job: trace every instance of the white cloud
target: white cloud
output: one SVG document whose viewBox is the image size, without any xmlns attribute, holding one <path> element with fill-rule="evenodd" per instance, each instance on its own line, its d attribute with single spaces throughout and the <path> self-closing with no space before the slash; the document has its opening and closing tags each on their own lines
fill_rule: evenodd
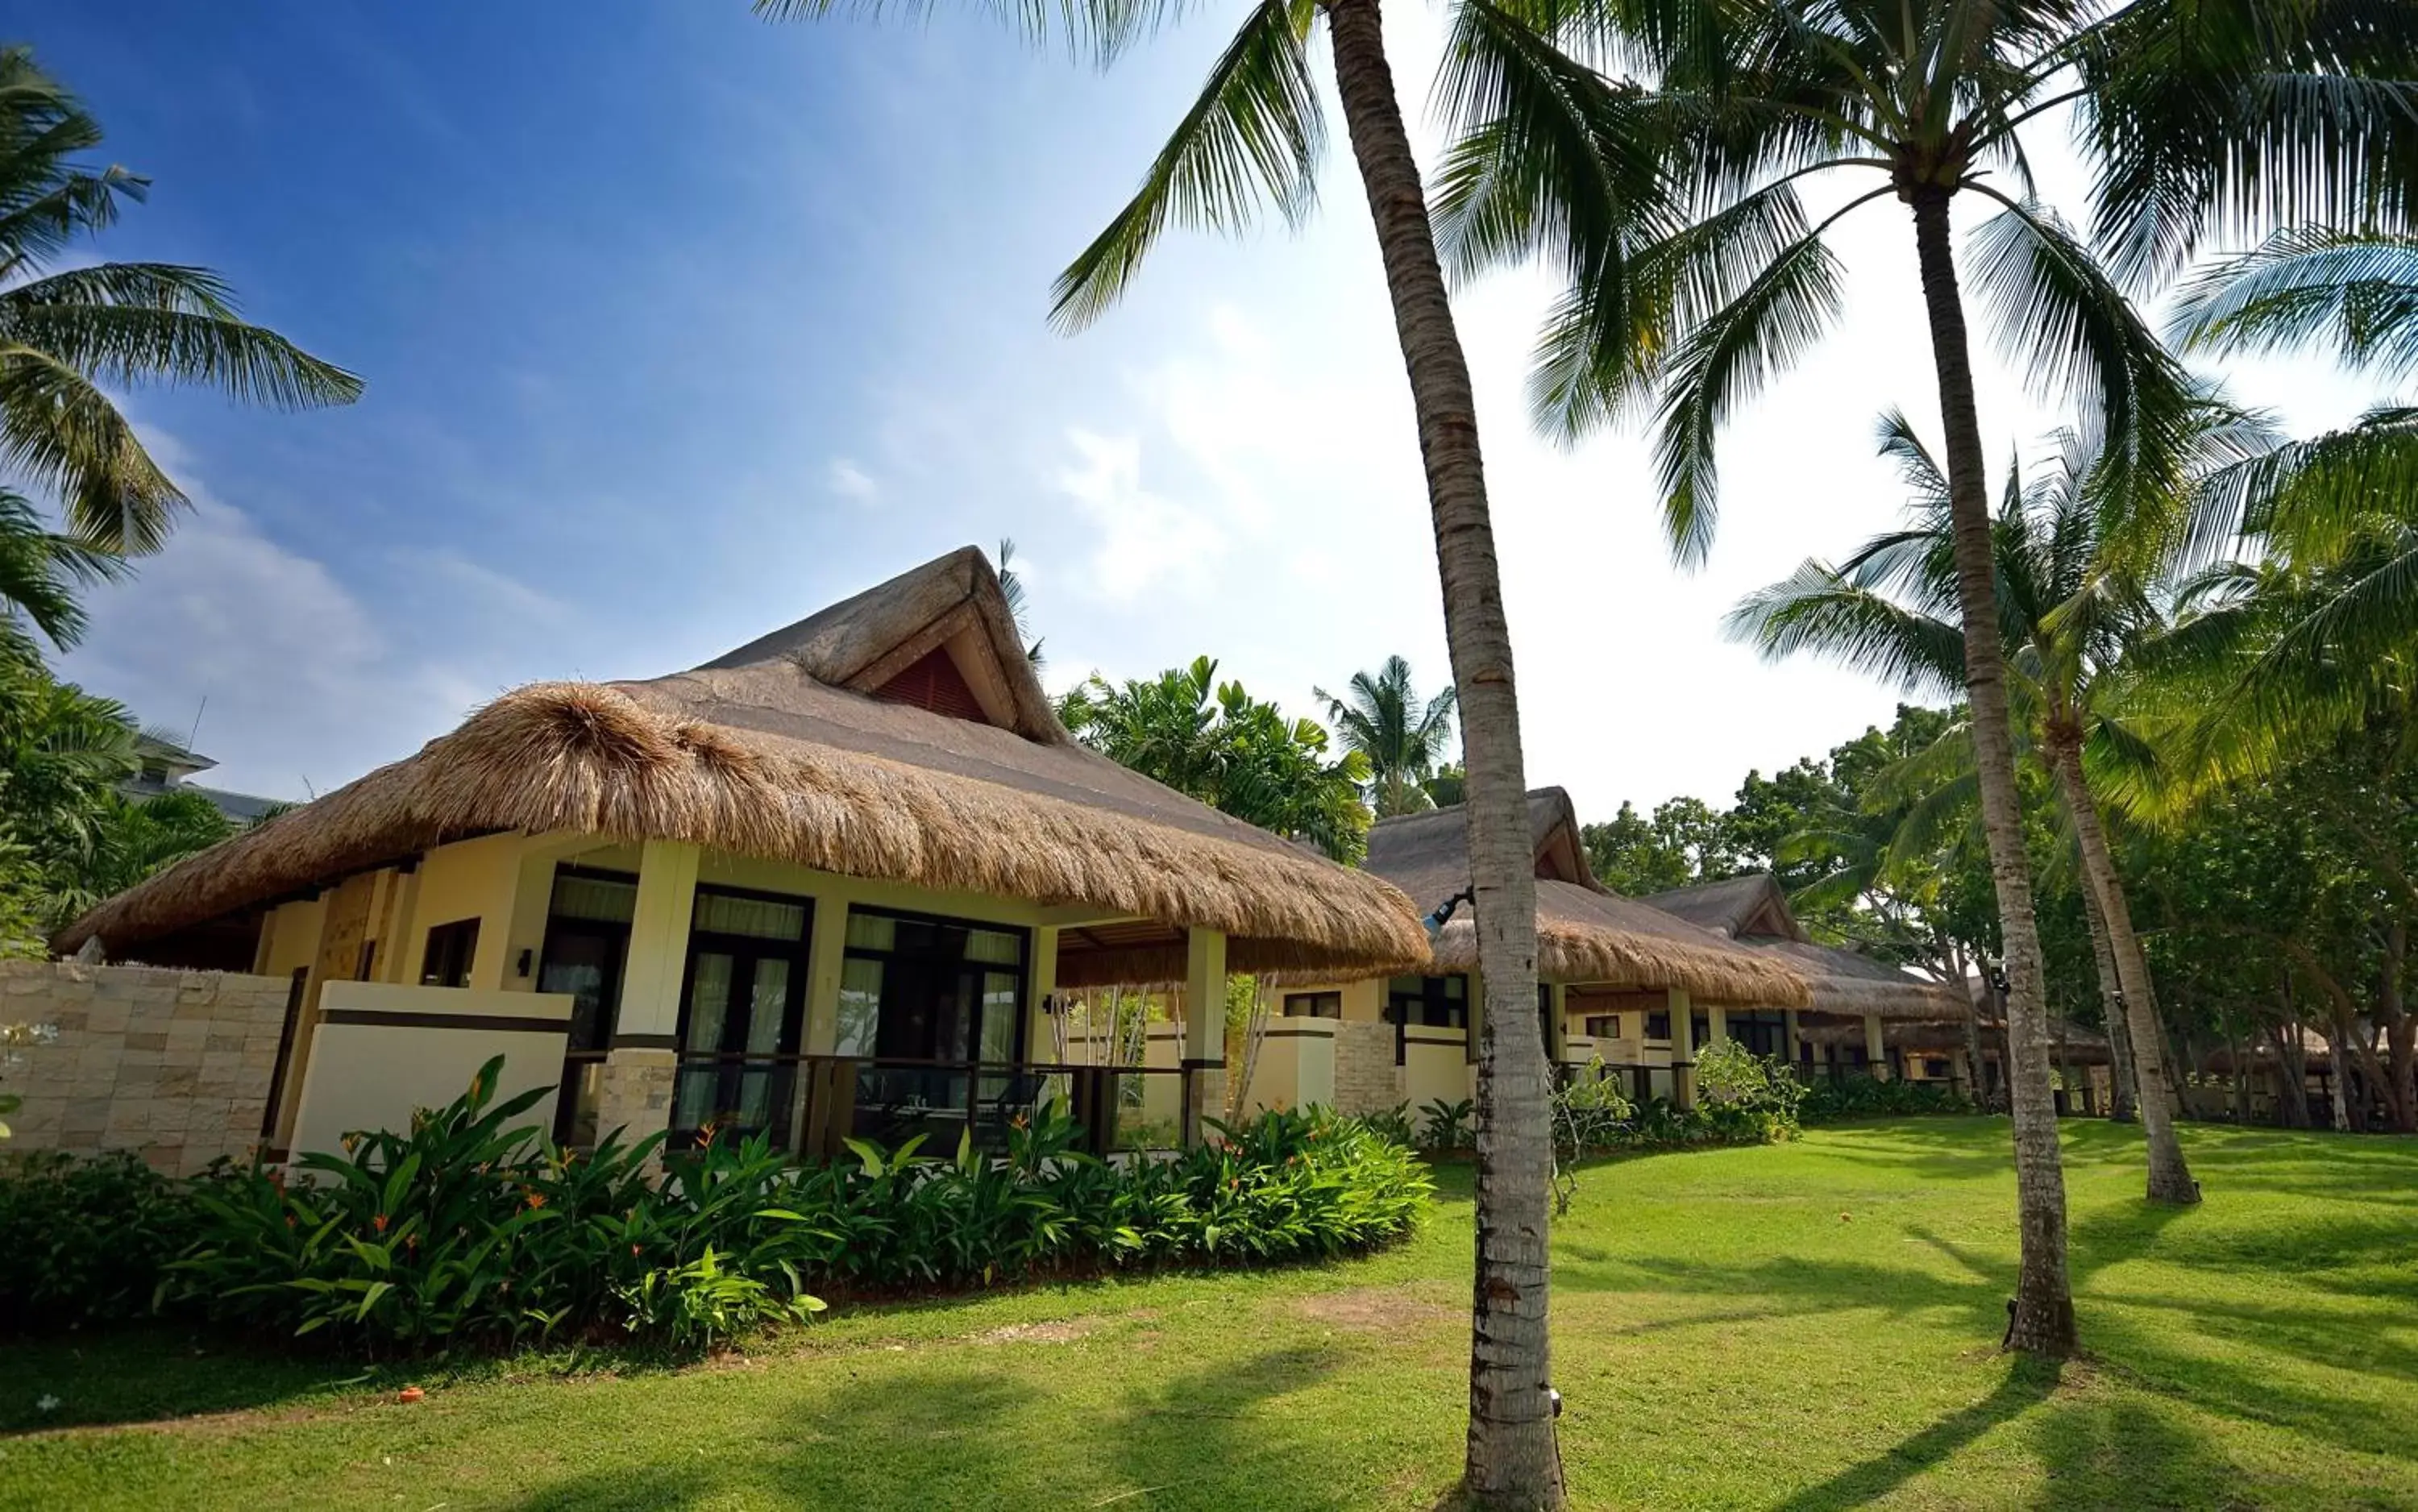
<svg viewBox="0 0 2418 1512">
<path fill-rule="evenodd" d="M 210 497 L 185 479 L 196 501 L 161 555 L 143 561 L 134 579 L 92 595 L 90 634 L 61 664 L 61 674 L 127 704 L 144 721 L 195 729 L 196 745 L 222 763 L 208 782 L 288 799 L 324 790 L 410 750 L 460 717 L 482 695 L 467 678 L 409 657 L 413 627 L 384 625 L 325 565 L 278 545 L 243 513 Z"/>
<path fill-rule="evenodd" d="M 868 503 L 878 496 L 880 490 L 877 481 L 852 460 L 843 457 L 834 459 L 829 467 L 828 485 L 833 494 L 861 503 Z"/>
<path fill-rule="evenodd" d="M 1147 591 L 1172 585 L 1198 592 L 1227 551 L 1227 536 L 1206 514 L 1144 488 L 1141 480 L 1141 443 L 1134 436 L 1110 437 L 1071 427 L 1065 436 L 1081 460 L 1055 475 L 1056 486 L 1091 518 L 1094 543 L 1088 587 L 1096 596 L 1128 604 Z"/>
</svg>

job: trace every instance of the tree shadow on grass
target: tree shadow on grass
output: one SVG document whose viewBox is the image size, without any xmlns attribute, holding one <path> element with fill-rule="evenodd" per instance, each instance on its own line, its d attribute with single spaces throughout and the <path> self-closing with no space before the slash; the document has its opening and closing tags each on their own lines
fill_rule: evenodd
<svg viewBox="0 0 2418 1512">
<path fill-rule="evenodd" d="M 369 1366 L 339 1356 L 295 1352 L 276 1345 L 207 1331 L 157 1324 L 0 1341 L 8 1367 L 0 1372 L 0 1439 L 25 1432 L 146 1422 L 271 1408 L 327 1397 L 330 1393 L 374 1391 L 400 1386 L 427 1366 Z"/>
<path fill-rule="evenodd" d="M 1354 1493 L 1324 1475 L 1313 1450 L 1316 1439 L 1266 1407 L 1274 1399 L 1319 1383 L 1339 1361 L 1329 1350 L 1299 1345 L 1173 1378 L 1093 1419 L 1063 1412 L 1042 1391 L 1002 1375 L 979 1353 L 959 1354 L 954 1364 L 870 1376 L 832 1392 L 811 1410 L 776 1414 L 734 1455 L 720 1443 L 656 1463 L 595 1463 L 513 1504 L 516 1512 L 639 1512 L 748 1494 L 775 1504 L 880 1512 L 956 1506 L 1055 1508 L 1072 1504 L 1345 1507 Z M 842 1370 L 840 1358 L 778 1361 L 773 1368 Z"/>
<path fill-rule="evenodd" d="M 1985 1434 L 2046 1399 L 2058 1385 L 2058 1368 L 2051 1363 L 2019 1360 L 1991 1395 L 1943 1418 L 1881 1454 L 1853 1465 L 1778 1504 L 1778 1512 L 1807 1512 L 1862 1505 L 1893 1490 L 1910 1479 L 1957 1455 Z"/>
</svg>

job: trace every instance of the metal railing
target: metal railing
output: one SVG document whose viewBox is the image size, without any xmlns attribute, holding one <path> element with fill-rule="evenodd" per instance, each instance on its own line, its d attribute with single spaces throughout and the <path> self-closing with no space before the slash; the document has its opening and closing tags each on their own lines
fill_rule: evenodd
<svg viewBox="0 0 2418 1512">
<path fill-rule="evenodd" d="M 843 1157 L 852 1138 L 893 1151 L 921 1134 L 924 1153 L 946 1156 L 970 1134 L 974 1149 L 1001 1150 L 1018 1121 L 1028 1123 L 1053 1102 L 1064 1107 L 1082 1132 L 1078 1147 L 1095 1154 L 1178 1146 L 1190 1119 L 1191 1078 L 1179 1068 L 819 1055 L 816 1054 L 681 1053 L 676 1062 L 670 1141 L 673 1148 L 693 1145 L 711 1131 L 720 1138 L 768 1134 L 775 1145 L 813 1160 Z"/>
</svg>

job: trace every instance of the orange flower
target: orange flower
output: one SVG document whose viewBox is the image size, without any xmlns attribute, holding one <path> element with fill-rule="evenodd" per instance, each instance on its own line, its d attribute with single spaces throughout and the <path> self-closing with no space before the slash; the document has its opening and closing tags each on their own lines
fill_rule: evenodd
<svg viewBox="0 0 2418 1512">
<path fill-rule="evenodd" d="M 375 1230 L 382 1235 L 387 1229 L 390 1221 L 388 1215 L 382 1214 L 375 1215 L 373 1220 Z"/>
<path fill-rule="evenodd" d="M 526 1204 L 531 1210 L 542 1209 L 545 1204 L 546 1199 L 543 1194 L 529 1189 L 527 1194 Z"/>
</svg>

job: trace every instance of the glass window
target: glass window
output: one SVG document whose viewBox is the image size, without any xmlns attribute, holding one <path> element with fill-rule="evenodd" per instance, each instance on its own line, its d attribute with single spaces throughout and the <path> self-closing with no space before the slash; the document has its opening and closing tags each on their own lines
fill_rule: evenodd
<svg viewBox="0 0 2418 1512">
<path fill-rule="evenodd" d="M 852 909 L 848 921 L 847 944 L 848 948 L 887 952 L 895 948 L 897 921 L 890 916 Z"/>
<path fill-rule="evenodd" d="M 795 942 L 804 939 L 808 910 L 804 903 L 734 894 L 700 888 L 696 896 L 692 927 L 695 932 L 722 934 Z"/>
<path fill-rule="evenodd" d="M 884 971 L 882 961 L 851 957 L 844 962 L 834 1053 L 845 1056 L 869 1055 L 874 1053 Z"/>
<path fill-rule="evenodd" d="M 1465 975 L 1432 977 L 1399 977 L 1390 980 L 1385 1019 L 1397 1024 L 1465 1029 L 1467 1025 L 1467 979 Z"/>
<path fill-rule="evenodd" d="M 1665 1011 L 1648 1012 L 1645 1017 L 1645 1039 L 1651 1041 L 1668 1042 L 1671 1038 L 1671 1021 L 1669 1012 Z"/>
<path fill-rule="evenodd" d="M 1023 963 L 1024 937 L 1020 934 L 976 928 L 968 930 L 964 955 L 968 960 L 1018 967 Z"/>
<path fill-rule="evenodd" d="M 1283 1016 L 1290 1017 L 1316 1017 L 1340 1019 L 1340 992 L 1287 994 L 1283 1000 Z"/>
<path fill-rule="evenodd" d="M 1592 1038 L 1618 1039 L 1621 1035 L 1621 1021 L 1619 1016 L 1590 1016 L 1585 1019 L 1586 1034 Z"/>
<path fill-rule="evenodd" d="M 637 884 L 634 878 L 558 869 L 553 887 L 549 916 L 556 919 L 571 919 L 628 924 L 634 917 Z"/>
<path fill-rule="evenodd" d="M 473 918 L 431 927 L 426 939 L 421 982 L 422 985 L 454 988 L 467 987 L 482 921 Z"/>
</svg>

